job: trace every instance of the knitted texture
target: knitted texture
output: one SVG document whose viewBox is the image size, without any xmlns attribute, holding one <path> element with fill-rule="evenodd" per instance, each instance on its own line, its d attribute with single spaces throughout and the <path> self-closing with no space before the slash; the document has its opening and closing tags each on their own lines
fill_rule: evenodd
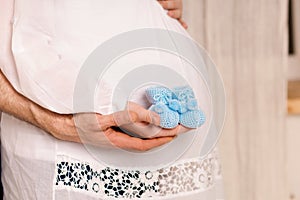
<svg viewBox="0 0 300 200">
<path fill-rule="evenodd" d="M 185 102 L 186 104 L 188 100 L 196 98 L 195 97 L 194 93 L 191 87 L 187 86 L 180 86 L 182 87 L 177 87 L 173 88 L 173 99 L 176 99 L 180 101 L 181 102 Z"/>
<path fill-rule="evenodd" d="M 160 126 L 167 129 L 171 129 L 176 127 L 178 125 L 179 121 L 179 114 L 175 111 L 172 110 L 168 108 L 168 106 L 160 102 L 160 103 L 153 105 L 149 108 L 152 111 L 156 112 L 160 117 Z"/>
<path fill-rule="evenodd" d="M 155 112 L 160 115 L 161 122 L 160 125 L 163 128 L 171 129 L 176 127 L 179 124 L 189 128 L 197 128 L 201 126 L 205 123 L 206 118 L 204 113 L 200 110 L 192 88 L 188 86 L 177 87 L 172 90 L 168 88 L 160 86 L 155 87 L 151 87 L 146 90 L 146 94 L 147 98 L 152 105 L 149 109 Z"/>
<path fill-rule="evenodd" d="M 189 111 L 184 113 L 180 115 L 180 118 L 179 123 L 184 126 L 190 128 L 197 128 L 203 125 L 206 119 L 204 113 L 200 110 L 192 110 L 194 111 Z"/>
<path fill-rule="evenodd" d="M 146 95 L 148 99 L 151 104 L 156 104 L 160 103 L 160 102 L 164 104 L 168 104 L 168 103 L 172 98 L 172 94 L 173 94 L 171 90 L 165 87 L 157 86 L 159 87 L 151 87 L 147 89 L 146 90 Z"/>
</svg>

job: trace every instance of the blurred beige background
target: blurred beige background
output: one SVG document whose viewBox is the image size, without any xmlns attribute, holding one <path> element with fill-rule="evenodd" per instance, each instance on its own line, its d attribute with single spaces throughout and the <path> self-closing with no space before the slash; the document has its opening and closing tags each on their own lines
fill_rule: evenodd
<svg viewBox="0 0 300 200">
<path fill-rule="evenodd" d="M 189 31 L 196 40 L 206 48 L 218 67 L 223 77 L 227 95 L 227 118 L 222 137 L 219 144 L 222 161 L 226 199 L 231 200 L 300 200 L 300 115 L 288 115 L 287 110 L 287 87 L 288 79 L 300 79 L 300 54 L 288 56 L 288 0 L 253 0 L 249 1 L 243 0 L 184 0 L 184 16 L 189 25 Z M 293 0 L 294 6 L 298 11 L 293 13 L 299 22 L 294 28 L 297 29 L 294 41 L 300 48 L 300 0 Z"/>
</svg>

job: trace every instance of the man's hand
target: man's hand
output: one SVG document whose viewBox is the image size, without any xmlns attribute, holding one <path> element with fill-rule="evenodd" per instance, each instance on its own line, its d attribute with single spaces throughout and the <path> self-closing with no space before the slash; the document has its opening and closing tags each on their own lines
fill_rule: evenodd
<svg viewBox="0 0 300 200">
<path fill-rule="evenodd" d="M 182 18 L 183 9 L 183 5 L 182 0 L 158 0 L 158 1 L 162 6 L 164 9 L 168 10 L 168 15 L 173 18 L 177 19 L 186 30 L 188 28 L 188 26 L 184 20 Z"/>
<path fill-rule="evenodd" d="M 127 132 L 130 132 L 130 134 L 134 134 L 135 136 L 139 136 L 143 138 L 154 138 L 158 137 L 175 136 L 189 131 L 190 129 L 183 126 L 179 125 L 175 128 L 171 129 L 165 129 L 160 127 L 159 124 L 159 115 L 158 115 L 154 112 L 152 112 L 148 110 L 146 110 L 141 106 L 135 103 L 131 102 L 130 101 L 127 105 L 127 110 L 131 110 L 141 114 L 142 113 L 144 113 L 144 115 L 148 115 L 153 117 L 150 117 L 156 121 L 153 123 L 140 122 L 132 123 L 128 123 L 121 126 L 119 127 L 121 128 Z"/>
<path fill-rule="evenodd" d="M 163 138 L 162 136 L 149 139 L 143 139 L 129 136 L 121 131 L 118 127 L 142 123 L 150 124 L 154 126 L 158 126 L 160 122 L 159 116 L 155 113 L 151 111 L 145 109 L 140 106 L 136 105 L 127 108 L 126 110 L 107 115 L 102 115 L 94 113 L 85 113 L 75 114 L 72 120 L 71 131 L 73 126 L 72 137 L 66 137 L 65 132 L 61 132 L 62 134 L 57 135 L 59 139 L 65 140 L 69 140 L 80 143 L 88 144 L 96 146 L 105 147 L 116 147 L 124 149 L 128 149 L 142 151 L 146 151 L 156 147 L 160 146 L 169 142 L 177 135 L 176 131 L 172 131 L 172 133 L 167 134 Z M 141 129 L 141 134 L 147 134 L 145 132 L 146 130 Z"/>
<path fill-rule="evenodd" d="M 63 120 L 60 124 L 63 126 L 59 126 L 54 130 L 50 130 L 55 137 L 61 140 L 69 141 L 103 147 L 109 148 L 116 147 L 124 149 L 128 149 L 142 151 L 146 151 L 165 144 L 174 139 L 174 137 L 181 133 L 184 133 L 190 130 L 190 129 L 179 126 L 174 129 L 169 130 L 158 127 L 160 123 L 159 115 L 154 112 L 147 110 L 135 103 L 129 102 L 126 110 L 107 115 L 102 115 L 94 113 L 82 113 L 73 115 L 72 117 L 67 115 L 66 116 L 60 115 Z M 143 139 L 130 136 L 120 130 L 124 129 L 148 139 Z"/>
</svg>

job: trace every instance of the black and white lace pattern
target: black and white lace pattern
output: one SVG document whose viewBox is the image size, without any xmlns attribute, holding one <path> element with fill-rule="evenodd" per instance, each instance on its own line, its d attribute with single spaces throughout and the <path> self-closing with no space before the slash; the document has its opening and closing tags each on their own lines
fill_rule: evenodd
<svg viewBox="0 0 300 200">
<path fill-rule="evenodd" d="M 103 168 L 63 156 L 59 156 L 56 165 L 56 176 L 55 185 L 56 189 L 73 189 L 90 193 L 92 196 L 96 195 L 103 198 L 108 197 L 128 199 L 139 198 L 150 198 L 157 199 L 161 197 L 189 192 L 199 191 L 207 189 L 214 185 L 216 176 L 220 176 L 220 166 L 217 159 L 217 155 L 214 151 L 204 159 L 193 159 L 182 161 L 166 168 L 161 169 L 154 171 L 123 170 L 110 168 Z"/>
</svg>

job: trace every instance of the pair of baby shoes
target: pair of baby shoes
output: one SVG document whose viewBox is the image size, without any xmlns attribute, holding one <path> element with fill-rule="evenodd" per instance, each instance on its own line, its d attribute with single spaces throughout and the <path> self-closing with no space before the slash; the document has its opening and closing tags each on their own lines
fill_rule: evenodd
<svg viewBox="0 0 300 200">
<path fill-rule="evenodd" d="M 193 91 L 191 87 L 187 86 L 173 88 L 173 90 L 162 86 L 157 86 L 155 87 L 151 87 L 146 89 L 146 94 L 147 98 L 152 105 L 149 109 L 159 114 L 161 120 L 160 125 L 163 128 L 170 129 L 174 128 L 179 124 L 180 124 L 188 128 L 197 128 L 204 124 L 205 120 L 205 116 L 203 112 L 199 109 L 198 104 Z"/>
</svg>

